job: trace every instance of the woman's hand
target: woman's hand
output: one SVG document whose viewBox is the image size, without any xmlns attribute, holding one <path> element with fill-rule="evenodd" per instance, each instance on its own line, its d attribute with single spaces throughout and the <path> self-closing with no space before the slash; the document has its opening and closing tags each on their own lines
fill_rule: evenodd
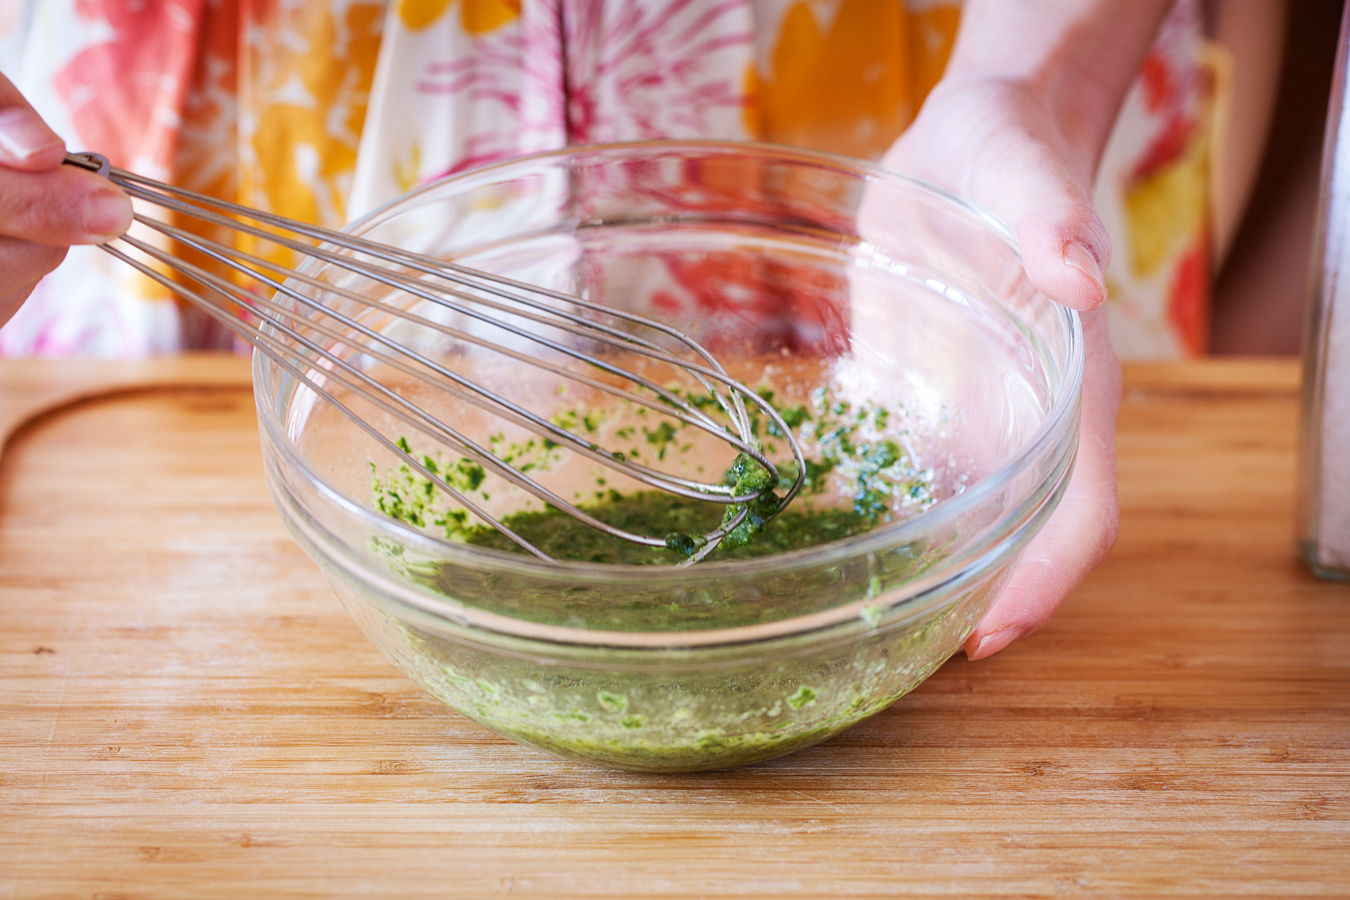
<svg viewBox="0 0 1350 900">
<path fill-rule="evenodd" d="M 86 170 L 62 165 L 66 149 L 60 137 L 53 133 L 8 80 L 0 74 L 0 325 L 9 320 L 41 278 L 60 264 L 70 244 L 102 243 L 123 234 L 133 221 L 130 198 L 107 180 Z"/>
<path fill-rule="evenodd" d="M 889 152 L 883 163 L 954 191 L 993 212 L 1009 224 L 1019 242 L 1029 280 L 1049 298 L 1082 312 L 1086 343 L 1080 440 L 1075 469 L 1059 508 L 1025 550 L 1009 582 L 964 646 L 969 659 L 985 658 L 1040 627 L 1113 546 L 1118 532 L 1114 432 L 1121 387 L 1120 370 L 1106 334 L 1104 272 L 1111 255 L 1110 239 L 1091 205 L 1091 186 L 1112 122 L 1169 3 L 1164 0 L 1028 0 L 1018 3 L 974 0 L 966 6 L 960 35 L 945 77 L 933 90 L 916 120 Z"/>
</svg>

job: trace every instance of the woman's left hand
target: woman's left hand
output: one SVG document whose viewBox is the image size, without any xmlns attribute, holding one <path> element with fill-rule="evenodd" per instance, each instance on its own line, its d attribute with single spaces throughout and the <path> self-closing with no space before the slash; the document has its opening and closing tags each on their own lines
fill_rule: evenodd
<svg viewBox="0 0 1350 900">
<path fill-rule="evenodd" d="M 1118 533 L 1114 429 L 1121 388 L 1120 369 L 1107 337 L 1103 270 L 1110 255 L 1110 241 L 1089 200 L 1093 162 L 1064 141 L 1040 99 L 1025 85 L 1011 82 L 985 81 L 964 83 L 944 82 L 935 89 L 917 120 L 886 156 L 883 163 L 950 189 L 1001 216 L 1018 238 L 1029 280 L 1048 297 L 1082 312 L 1086 353 L 1079 449 L 1073 475 L 1059 506 L 1040 533 L 1028 544 L 1003 591 L 964 646 L 969 659 L 985 658 L 1037 630 L 1110 550 Z"/>
</svg>

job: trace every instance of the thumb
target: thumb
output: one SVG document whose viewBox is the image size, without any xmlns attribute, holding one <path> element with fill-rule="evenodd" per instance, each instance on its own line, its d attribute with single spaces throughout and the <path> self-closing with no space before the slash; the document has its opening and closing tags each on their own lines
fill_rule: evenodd
<svg viewBox="0 0 1350 900">
<path fill-rule="evenodd" d="M 1082 311 L 1094 309 L 1106 300 L 1107 292 L 1104 274 L 1111 257 L 1111 242 L 1085 191 L 1057 176 L 1053 169 L 1029 169 L 1020 174 L 1019 183 L 1004 189 L 995 200 L 993 211 L 1008 222 L 1018 240 L 1028 278 L 1046 296 L 1064 305 Z"/>
<path fill-rule="evenodd" d="M 974 200 L 1004 220 L 1018 240 L 1028 278 L 1045 296 L 1080 311 L 1092 310 L 1106 301 L 1105 271 L 1111 257 L 1111 239 L 1093 207 L 1090 195 L 1091 169 L 1046 127 L 1038 130 L 1006 129 L 991 136 L 970 180 Z"/>
<path fill-rule="evenodd" d="M 1111 241 L 1093 208 L 1090 195 L 1095 161 L 1084 147 L 1064 136 L 1044 104 L 1021 88 L 998 83 L 938 84 L 914 123 L 887 155 L 886 163 L 953 190 L 1002 218 L 1018 240 L 1028 278 L 1043 294 L 1066 306 L 1085 311 L 1101 305 L 1106 298 L 1104 273 L 1111 258 Z"/>
</svg>

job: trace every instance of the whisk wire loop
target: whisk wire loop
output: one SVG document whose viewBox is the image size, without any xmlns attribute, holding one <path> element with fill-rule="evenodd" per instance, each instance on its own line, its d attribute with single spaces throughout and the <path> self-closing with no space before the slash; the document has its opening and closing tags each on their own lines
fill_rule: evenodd
<svg viewBox="0 0 1350 900">
<path fill-rule="evenodd" d="M 666 405 L 563 368 L 485 339 L 312 278 L 302 273 L 291 273 L 288 278 L 400 317 L 464 341 L 494 350 L 522 362 L 574 379 L 628 401 L 662 413 L 721 438 L 777 476 L 777 471 L 758 448 L 731 434 L 685 400 L 644 378 L 633 379 L 663 399 L 670 398 Z M 370 339 L 410 356 L 442 376 L 479 395 L 493 405 L 506 408 L 530 422 L 527 427 L 544 437 L 556 437 L 571 443 L 583 454 L 592 453 L 591 444 L 549 421 L 403 347 L 387 337 L 365 327 L 327 306 L 271 278 L 257 275 L 254 269 L 281 270 L 285 268 L 261 259 L 251 268 L 229 257 L 230 247 L 144 217 L 138 217 L 139 221 L 218 261 L 234 270 L 255 278 L 270 289 L 280 292 L 320 314 L 334 318 Z M 728 502 L 747 502 L 748 496 L 732 497 L 729 492 L 710 486 L 702 488 L 701 498 L 725 492 Z M 588 357 L 554 341 L 540 342 L 580 360 Z M 439 302 L 438 298 L 409 284 L 402 290 L 423 299 Z M 667 478 L 665 474 L 630 461 L 627 468 L 647 471 L 657 478 Z M 616 468 L 612 457 L 601 453 L 595 458 L 607 467 Z M 617 375 L 623 370 L 605 363 L 604 370 Z M 311 319 L 305 319 L 305 327 L 316 327 Z M 465 398 L 481 406 L 483 401 L 472 397 Z"/>
<path fill-rule="evenodd" d="M 651 486 L 660 487 L 688 497 L 724 503 L 745 503 L 755 498 L 754 494 L 735 495 L 725 485 L 706 486 L 629 461 L 620 464 L 612 455 L 597 450 L 588 441 L 410 349 L 272 278 L 255 275 L 260 283 L 321 314 L 331 317 L 370 340 L 407 356 L 450 383 L 441 385 L 458 397 L 490 411 L 545 438 L 567 444 L 576 452 L 612 469 L 634 475 Z M 715 435 L 758 461 L 763 453 L 703 417 L 696 419 L 677 410 L 664 409 L 648 399 L 588 378 L 588 383 Z M 220 252 L 222 245 L 180 230 L 156 228 L 166 234 L 181 235 L 183 243 L 236 270 L 253 274 L 250 270 Z M 299 317 L 281 305 L 267 305 L 270 314 L 283 316 L 340 342 L 348 337 L 312 318 Z M 417 378 L 426 378 L 425 373 L 367 345 L 361 352 Z M 223 280 L 212 279 L 212 286 L 232 295 L 235 300 L 257 311 L 262 301 Z M 541 361 L 447 327 L 446 332 L 459 334 L 481 346 L 487 346 L 523 362 L 535 364 Z M 394 312 L 416 323 L 433 324 L 428 320 L 345 291 L 370 307 Z M 569 378 L 576 374 L 542 362 L 540 367 Z M 137 241 L 137 249 L 172 259 L 152 246 Z M 188 274 L 200 281 L 196 273 L 205 271 L 195 267 Z M 324 283 L 305 278 L 319 287 Z"/>
<path fill-rule="evenodd" d="M 555 561 L 476 504 L 472 499 L 449 484 L 372 426 L 288 359 L 274 349 L 279 344 L 262 330 L 232 316 L 196 292 L 179 284 L 115 247 L 104 245 L 107 252 L 157 282 L 202 305 L 203 310 L 244 337 L 257 349 L 318 395 L 331 404 L 375 440 L 445 492 L 459 504 L 536 556 L 546 561 Z"/>
<path fill-rule="evenodd" d="M 454 370 L 340 309 L 329 298 L 427 330 L 592 388 L 712 435 L 766 470 L 771 490 L 785 479 L 758 445 L 747 402 L 787 441 L 797 471 L 776 506 L 780 510 L 802 489 L 806 468 L 800 446 L 773 404 L 729 375 L 707 349 L 669 325 L 561 292 L 219 200 L 114 168 L 98 154 L 69 154 L 66 161 L 109 178 L 136 199 L 173 213 L 272 244 L 414 299 L 406 309 L 253 253 L 138 212 L 136 223 L 260 286 L 259 293 L 130 233 L 103 247 L 107 252 L 182 297 L 243 338 L 400 461 L 472 515 L 541 559 L 553 559 L 444 478 L 431 458 L 418 459 L 404 439 L 392 440 L 334 391 L 336 387 L 542 501 L 610 536 L 652 547 L 667 546 L 666 538 L 635 533 L 603 522 L 372 375 L 365 364 L 378 363 L 446 393 L 586 459 L 650 487 L 692 499 L 740 505 L 714 529 L 700 536 L 685 565 L 701 560 L 744 520 L 764 492 L 739 492 L 733 485 L 700 481 L 648 466 L 622 453 L 613 452 Z M 549 329 L 685 372 L 708 394 L 700 404 L 640 373 L 548 335 Z M 582 364 L 609 378 L 600 378 L 415 311 L 419 302 L 482 324 Z M 692 361 L 639 334 L 600 322 L 599 316 L 651 331 L 693 355 Z M 709 399 L 724 413 L 734 431 L 703 411 Z"/>
<path fill-rule="evenodd" d="M 317 356 L 357 379 L 358 384 L 325 367 L 324 377 L 333 380 L 352 393 L 360 395 L 363 391 L 372 391 L 387 402 L 366 394 L 364 399 L 431 438 L 448 446 L 461 455 L 487 468 L 546 503 L 562 510 L 595 528 L 616 537 L 654 547 L 665 546 L 665 539 L 642 535 L 609 525 L 527 477 L 463 434 L 374 379 L 347 361 L 311 341 L 273 316 L 292 314 L 283 307 L 263 298 L 249 297 L 235 285 L 190 263 L 180 261 L 186 274 L 204 284 L 221 290 L 244 302 L 279 331 Z M 709 540 L 720 538 L 743 521 L 749 511 L 742 509 L 734 517 L 710 534 Z M 260 329 L 256 335 L 274 350 L 294 353 L 292 348 Z M 158 259 L 167 254 L 133 237 L 126 241 L 137 249 Z M 381 442 L 393 448 L 406 462 L 410 454 L 390 442 Z M 648 480 L 652 486 L 675 492 L 674 488 Z M 417 469 L 425 477 L 430 468 L 420 464 Z M 698 493 L 691 491 L 690 496 L 702 499 Z"/>
<path fill-rule="evenodd" d="M 163 205 L 175 211 L 196 215 L 206 221 L 234 229 L 343 268 L 532 341 L 638 384 L 660 397 L 666 404 L 700 420 L 703 424 L 682 420 L 729 441 L 777 477 L 776 467 L 754 446 L 740 441 L 684 399 L 652 381 L 525 329 L 512 326 L 498 319 L 425 290 L 425 283 L 358 262 L 320 247 L 315 247 L 209 213 L 199 214 L 189 205 L 176 200 L 167 200 Z M 707 369 L 662 351 L 651 343 L 596 323 L 582 320 L 584 327 L 531 314 L 460 291 L 441 289 L 455 297 L 594 339 L 598 330 L 601 342 L 639 353 L 657 361 L 677 366 L 695 376 L 744 434 L 748 429 L 747 413 L 741 398 L 742 392 L 782 428 L 782 423 L 776 410 L 760 397 L 737 383 L 718 365 L 716 369 Z M 214 257 L 239 272 L 255 278 L 257 268 L 284 269 L 263 258 L 212 242 L 224 255 Z M 191 246 L 194 239 L 190 232 L 141 216 L 137 221 Z M 720 382 L 732 389 L 733 406 L 729 407 L 712 381 Z M 707 355 L 705 350 L 667 326 L 660 326 L 665 332 L 679 335 L 679 339 L 697 348 L 700 355 Z M 130 189 L 133 196 L 159 202 L 160 197 L 152 192 Z M 310 279 L 310 284 L 332 293 L 338 287 Z M 372 306 L 373 301 L 345 292 L 347 298 Z M 641 399 L 641 404 L 668 414 L 667 410 Z M 531 303 L 554 316 L 562 315 L 556 310 Z M 431 275 L 439 274 L 435 269 L 418 263 Z M 244 264 L 228 257 L 231 253 L 246 260 Z M 290 270 L 287 277 L 293 279 L 302 274 Z M 268 286 L 277 290 L 277 282 L 267 281 Z M 406 318 L 413 317 L 401 309 L 398 314 Z M 625 313 L 626 319 L 637 320 L 641 318 Z M 499 345 L 491 345 L 497 351 L 509 349 Z M 595 309 L 605 309 L 595 304 L 586 304 Z M 548 292 L 554 296 L 566 297 L 556 292 Z M 526 357 L 533 365 L 535 358 Z"/>
</svg>

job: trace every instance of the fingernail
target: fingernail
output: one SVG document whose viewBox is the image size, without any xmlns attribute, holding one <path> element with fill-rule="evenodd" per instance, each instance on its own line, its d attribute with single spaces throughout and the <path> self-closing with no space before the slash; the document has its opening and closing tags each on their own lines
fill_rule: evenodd
<svg viewBox="0 0 1350 900">
<path fill-rule="evenodd" d="M 11 108 L 0 112 L 0 150 L 13 162 L 22 162 L 42 151 L 54 147 L 60 146 L 64 143 L 50 131 L 35 114 L 25 108 Z"/>
<path fill-rule="evenodd" d="M 1105 300 L 1107 292 L 1103 271 L 1094 254 L 1085 246 L 1080 243 L 1071 241 L 1064 244 L 1063 257 L 1065 263 L 1079 270 L 1092 279 L 1101 291 L 1101 297 Z"/>
<path fill-rule="evenodd" d="M 126 197 L 115 191 L 105 189 L 95 191 L 86 196 L 83 202 L 83 224 L 85 232 L 91 235 L 113 237 L 122 234 L 130 225 L 132 217 L 130 202 Z"/>
<path fill-rule="evenodd" d="M 990 634 L 981 639 L 974 653 L 969 655 L 970 660 L 978 660 L 994 654 L 1003 649 L 1019 637 L 1019 633 L 1016 628 L 1008 627 Z"/>
</svg>

